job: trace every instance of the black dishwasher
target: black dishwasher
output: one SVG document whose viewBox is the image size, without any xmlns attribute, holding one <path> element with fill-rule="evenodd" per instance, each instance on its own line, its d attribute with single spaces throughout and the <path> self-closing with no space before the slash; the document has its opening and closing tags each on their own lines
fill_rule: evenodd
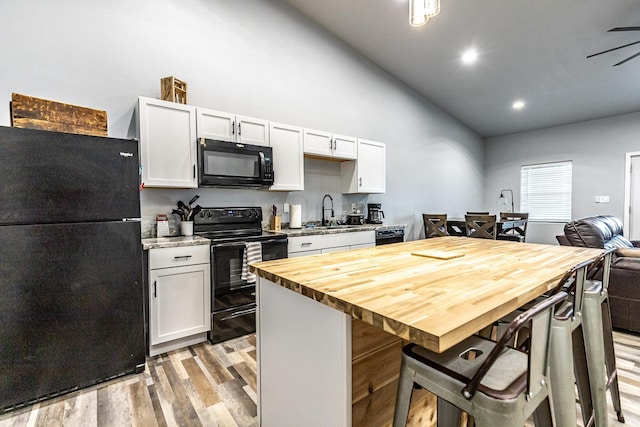
<svg viewBox="0 0 640 427">
<path fill-rule="evenodd" d="M 394 227 L 381 229 L 376 230 L 375 235 L 375 242 L 376 246 L 381 245 L 402 242 L 404 242 L 404 227 Z"/>
</svg>

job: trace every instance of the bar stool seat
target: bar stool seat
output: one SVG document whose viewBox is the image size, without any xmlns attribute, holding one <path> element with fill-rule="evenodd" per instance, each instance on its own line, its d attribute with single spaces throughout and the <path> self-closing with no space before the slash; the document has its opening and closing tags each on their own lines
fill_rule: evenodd
<svg viewBox="0 0 640 427">
<path fill-rule="evenodd" d="M 435 353 L 413 344 L 404 347 L 393 427 L 405 426 L 412 393 L 415 383 L 438 396 L 438 426 L 455 425 L 458 420 L 440 412 L 440 400 L 445 401 L 474 417 L 476 425 L 480 427 L 494 427 L 522 426 L 532 413 L 537 426 L 553 426 L 553 419 L 550 401 L 550 383 L 548 375 L 548 356 L 553 310 L 567 299 L 567 293 L 560 292 L 535 305 L 515 318 L 501 338 L 496 342 L 477 336 L 470 337 L 442 353 Z M 515 334 L 526 326 L 530 332 L 530 347 L 527 353 L 507 346 Z"/>
</svg>

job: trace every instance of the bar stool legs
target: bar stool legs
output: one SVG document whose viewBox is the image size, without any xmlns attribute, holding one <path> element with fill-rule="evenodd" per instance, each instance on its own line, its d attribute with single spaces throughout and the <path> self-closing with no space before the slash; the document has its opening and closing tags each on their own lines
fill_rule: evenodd
<svg viewBox="0 0 640 427">
<path fill-rule="evenodd" d="M 574 373 L 574 357 L 572 345 L 571 311 L 563 315 L 556 315 L 552 321 L 551 332 L 551 341 L 549 359 L 551 390 L 553 405 L 556 409 L 554 413 L 557 426 L 577 426 L 576 410 L 567 410 L 567 408 L 575 408 Z"/>
<path fill-rule="evenodd" d="M 606 397 L 607 387 L 610 390 L 613 404 L 619 422 L 625 422 L 621 407 L 613 342 L 608 297 L 606 290 L 602 290 L 602 282 L 594 281 L 592 287 L 586 291 L 583 306 L 583 321 L 586 345 L 588 349 L 588 356 L 587 361 L 592 394 L 596 418 L 596 426 L 607 426 L 607 404 Z"/>
</svg>

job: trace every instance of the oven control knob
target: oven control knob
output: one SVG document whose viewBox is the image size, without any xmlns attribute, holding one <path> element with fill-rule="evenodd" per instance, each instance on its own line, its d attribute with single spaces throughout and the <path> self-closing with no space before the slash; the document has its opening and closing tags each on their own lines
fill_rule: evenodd
<svg viewBox="0 0 640 427">
<path fill-rule="evenodd" d="M 207 216 L 210 218 L 213 216 L 212 211 L 207 211 Z"/>
</svg>

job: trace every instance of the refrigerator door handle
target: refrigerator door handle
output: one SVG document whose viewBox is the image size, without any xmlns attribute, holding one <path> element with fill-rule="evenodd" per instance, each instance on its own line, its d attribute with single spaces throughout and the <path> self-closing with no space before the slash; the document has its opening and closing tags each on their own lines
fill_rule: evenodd
<svg viewBox="0 0 640 427">
<path fill-rule="evenodd" d="M 154 289 L 153 294 L 154 298 L 157 298 L 157 281 L 154 281 Z"/>
</svg>

